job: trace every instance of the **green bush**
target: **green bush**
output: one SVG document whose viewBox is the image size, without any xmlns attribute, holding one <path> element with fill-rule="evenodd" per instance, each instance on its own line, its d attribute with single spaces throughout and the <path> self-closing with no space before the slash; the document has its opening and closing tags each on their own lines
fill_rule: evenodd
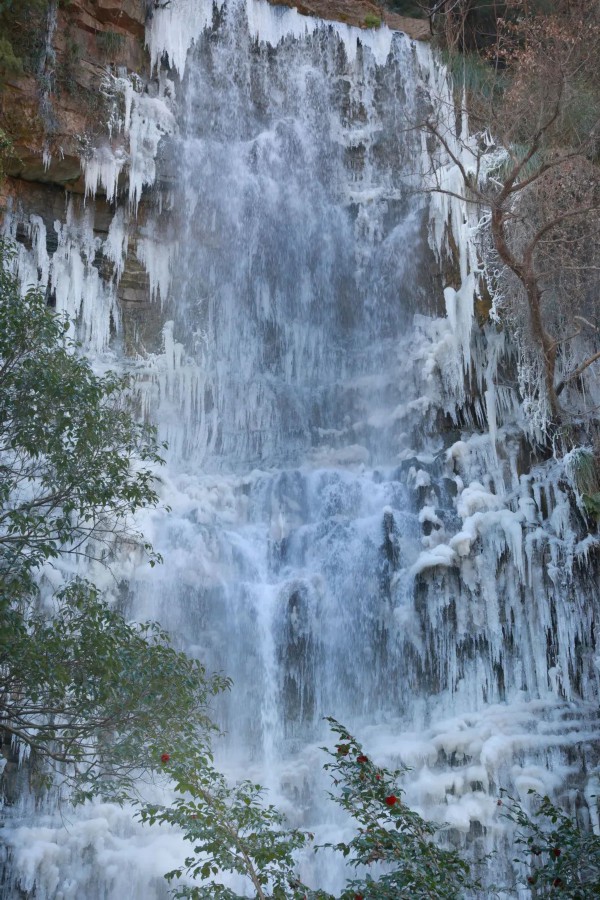
<svg viewBox="0 0 600 900">
<path fill-rule="evenodd" d="M 15 55 L 14 49 L 10 41 L 4 37 L 0 37 L 0 82 L 8 77 L 21 74 L 23 70 L 22 60 Z"/>
<path fill-rule="evenodd" d="M 102 55 L 108 59 L 114 58 L 123 48 L 125 41 L 124 36 L 112 31 L 106 31 L 96 33 L 96 41 L 98 48 Z"/>
<path fill-rule="evenodd" d="M 193 878 L 193 885 L 175 884 L 173 896 L 193 900 L 254 898 L 258 900 L 464 900 L 468 897 L 522 896 L 523 889 L 536 898 L 560 896 L 580 900 L 600 896 L 600 837 L 580 825 L 546 798 L 533 794 L 529 812 L 504 792 L 498 802 L 504 816 L 516 826 L 513 845 L 520 884 L 498 887 L 475 880 L 461 852 L 442 848 L 438 843 L 439 829 L 406 805 L 403 786 L 408 769 L 390 771 L 374 763 L 345 728 L 333 719 L 327 719 L 336 737 L 334 748 L 322 748 L 329 759 L 324 766 L 332 778 L 331 800 L 345 810 L 356 826 L 352 839 L 333 845 L 314 846 L 314 835 L 288 828 L 283 816 L 274 807 L 265 805 L 261 787 L 248 781 L 231 785 L 214 768 L 211 754 L 175 744 L 163 758 L 166 771 L 173 777 L 178 797 L 172 807 L 148 806 L 141 809 L 140 818 L 147 823 L 163 822 L 177 826 L 194 848 L 183 864 L 165 876 L 171 883 L 185 876 Z M 312 845 L 315 852 L 326 849 L 340 854 L 357 875 L 349 878 L 337 898 L 318 888 L 310 888 L 297 879 L 294 854 Z M 224 879 L 229 872 L 241 876 L 245 884 L 242 895 L 225 886 Z M 477 860 L 477 868 L 486 869 L 488 860 Z"/>
<path fill-rule="evenodd" d="M 284 818 L 274 807 L 264 805 L 262 788 L 248 781 L 231 786 L 214 768 L 211 756 L 190 747 L 174 747 L 165 757 L 165 768 L 173 778 L 178 796 L 173 807 L 145 806 L 139 816 L 150 824 L 158 821 L 178 826 L 194 850 L 181 866 L 165 875 L 169 882 L 189 875 L 197 882 L 191 886 L 175 886 L 174 897 L 201 900 L 218 897 L 237 900 L 251 895 L 259 900 L 334 900 L 329 893 L 300 883 L 295 868 L 295 852 L 313 843 L 313 835 L 287 827 Z M 389 771 L 374 764 L 347 730 L 333 719 L 327 719 L 337 739 L 334 749 L 322 748 L 330 760 L 323 766 L 330 774 L 333 789 L 329 797 L 356 822 L 356 835 L 348 842 L 313 848 L 317 851 L 327 849 L 340 853 L 357 874 L 346 883 L 339 900 L 434 900 L 459 900 L 478 887 L 470 877 L 469 866 L 456 851 L 442 849 L 435 841 L 437 827 L 406 806 L 401 783 L 408 770 Z M 243 877 L 250 893 L 238 894 L 224 885 L 223 878 L 230 872 Z"/>
<path fill-rule="evenodd" d="M 0 0 L 0 82 L 10 76 L 23 72 L 36 73 L 42 51 L 43 52 L 46 28 L 46 16 L 48 9 L 48 0 L 4 0 Z"/>
<path fill-rule="evenodd" d="M 144 773 L 159 770 L 164 747 L 174 741 L 202 746 L 213 727 L 206 713 L 211 695 L 227 686 L 225 679 L 208 676 L 201 664 L 173 649 L 168 636 L 155 624 L 132 625 L 110 606 L 91 583 L 77 579 L 58 592 L 51 604 L 52 616 L 38 609 L 34 584 L 13 579 L 9 589 L 0 596 L 0 664 L 3 676 L 0 688 L 0 713 L 3 731 L 32 750 L 44 765 L 47 786 L 52 785 L 54 769 L 59 768 L 62 782 L 71 785 L 70 802 L 79 802 L 96 795 L 118 801 L 131 797 Z"/>
<path fill-rule="evenodd" d="M 135 420 L 127 391 L 127 381 L 113 373 L 97 376 L 68 335 L 68 322 L 48 308 L 43 294 L 33 287 L 23 297 L 11 268 L 11 250 L 0 242 L 0 670 L 0 732 L 32 750 L 47 765 L 50 776 L 53 763 L 81 798 L 97 791 L 117 798 L 133 791 L 140 771 L 161 768 L 160 756 L 167 741 L 202 746 L 212 726 L 206 714 L 210 696 L 228 685 L 226 679 L 207 676 L 201 664 L 172 649 L 167 636 L 155 625 L 132 626 L 107 603 L 91 583 L 65 578 L 56 596 L 41 595 L 38 580 L 41 566 L 57 566 L 68 557 L 89 557 L 107 565 L 124 539 L 153 565 L 160 559 L 132 525 L 136 510 L 157 504 L 157 468 L 162 462 L 155 431 Z"/>
<path fill-rule="evenodd" d="M 421 18 L 426 17 L 426 12 L 424 9 L 424 4 L 419 0 L 390 0 L 386 4 L 387 8 L 398 14 L 409 17 L 416 18 Z"/>
<path fill-rule="evenodd" d="M 542 797 L 530 789 L 532 811 L 528 813 L 519 802 L 507 795 L 506 815 L 517 827 L 514 844 L 519 857 L 515 860 L 527 874 L 523 876 L 522 886 L 531 891 L 534 898 L 561 896 L 573 900 L 586 900 L 600 896 L 600 836 L 587 829 L 580 828 L 576 820 L 557 807 L 547 796 Z"/>
</svg>

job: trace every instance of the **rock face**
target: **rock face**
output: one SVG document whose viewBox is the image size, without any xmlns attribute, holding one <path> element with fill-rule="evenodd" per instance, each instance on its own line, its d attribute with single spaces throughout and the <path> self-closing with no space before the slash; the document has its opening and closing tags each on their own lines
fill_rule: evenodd
<svg viewBox="0 0 600 900">
<path fill-rule="evenodd" d="M 402 31 L 412 38 L 418 40 L 428 40 L 430 36 L 428 21 L 401 16 L 383 9 L 379 4 L 370 0 L 299 0 L 288 0 L 279 0 L 278 5 L 284 5 L 295 8 L 303 15 L 308 15 L 327 20 L 338 21 L 360 27 L 377 27 L 377 21 L 384 23 L 393 30 Z"/>
<path fill-rule="evenodd" d="M 84 203 L 85 184 L 82 161 L 89 149 L 107 140 L 111 107 L 115 105 L 109 89 L 109 77 L 148 73 L 149 64 L 144 42 L 148 0 L 72 0 L 50 11 L 46 25 L 47 45 L 37 73 L 20 75 L 5 82 L 0 93 L 0 128 L 11 138 L 12 146 L 2 165 L 7 178 L 0 182 L 0 213 L 10 208 L 22 224 L 17 227 L 17 240 L 25 244 L 30 238 L 29 222 L 32 216 L 40 217 L 45 226 L 47 251 L 50 256 L 56 249 L 56 222 L 66 222 L 68 205 L 79 215 Z M 133 252 L 126 255 L 125 268 L 120 276 L 117 295 L 122 312 L 125 345 L 133 352 L 150 341 L 143 333 L 153 319 L 148 277 Z M 88 207 L 95 238 L 104 242 L 115 210 L 100 193 Z M 135 229 L 131 229 L 134 242 L 137 228 L 142 228 L 146 219 L 145 206 L 144 201 L 139 206 Z M 93 263 L 104 277 L 112 278 L 111 265 L 100 259 Z"/>
<path fill-rule="evenodd" d="M 63 186 L 70 191 L 83 192 L 80 158 L 87 145 L 106 130 L 106 99 L 103 87 L 107 69 L 142 72 L 147 60 L 144 44 L 145 13 L 145 0 L 73 0 L 68 6 L 58 8 L 48 21 L 49 42 L 37 77 L 31 74 L 13 78 L 6 83 L 0 93 L 0 127 L 11 137 L 13 149 L 4 166 L 7 175 L 23 180 Z M 3 190 L 11 191 L 11 184 Z"/>
</svg>

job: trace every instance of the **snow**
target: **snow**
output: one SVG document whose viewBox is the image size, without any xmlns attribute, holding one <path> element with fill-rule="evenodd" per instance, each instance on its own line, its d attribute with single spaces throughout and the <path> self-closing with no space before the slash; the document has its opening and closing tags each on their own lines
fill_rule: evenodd
<svg viewBox="0 0 600 900">
<path fill-rule="evenodd" d="M 429 522 L 437 526 L 441 526 L 442 523 L 437 514 L 434 507 L 430 506 L 423 506 L 419 512 L 418 518 L 420 523 Z"/>
<path fill-rule="evenodd" d="M 411 567 L 411 575 L 415 576 L 429 569 L 439 567 L 449 567 L 455 565 L 457 561 L 457 557 L 453 548 L 445 544 L 440 544 L 429 550 L 421 552 Z"/>
<path fill-rule="evenodd" d="M 118 284 L 124 269 L 127 255 L 129 234 L 128 233 L 128 223 L 126 220 L 126 214 L 123 208 L 119 207 L 116 211 L 111 221 L 106 241 L 104 243 L 104 251 L 108 259 L 114 263 L 115 269 L 115 279 Z"/>
<path fill-rule="evenodd" d="M 503 506 L 503 499 L 487 490 L 478 481 L 473 481 L 465 488 L 460 493 L 457 498 L 456 505 L 457 512 L 461 518 L 466 519 L 472 516 L 474 512 L 481 510 L 487 510 L 498 509 Z"/>
<path fill-rule="evenodd" d="M 96 888 L 95 880 L 101 870 L 107 896 L 146 900 L 151 896 L 156 896 L 165 872 L 175 867 L 185 855 L 185 846 L 181 835 L 174 829 L 160 826 L 142 827 L 131 822 L 135 811 L 131 807 L 97 803 L 87 805 L 78 811 L 76 823 L 57 821 L 49 815 L 38 816 L 36 825 L 6 827 L 4 837 L 14 856 L 14 863 L 18 876 L 17 889 L 45 899 L 59 897 L 63 900 L 74 900 L 91 894 Z"/>
<path fill-rule="evenodd" d="M 415 487 L 420 488 L 425 487 L 429 487 L 431 484 L 431 478 L 430 473 L 423 469 L 419 469 L 415 476 Z"/>
</svg>

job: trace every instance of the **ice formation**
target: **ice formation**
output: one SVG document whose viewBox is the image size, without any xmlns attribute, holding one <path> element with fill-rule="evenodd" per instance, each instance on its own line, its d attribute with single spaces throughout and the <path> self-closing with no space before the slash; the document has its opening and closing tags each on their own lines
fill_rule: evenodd
<svg viewBox="0 0 600 900">
<path fill-rule="evenodd" d="M 116 298 L 127 262 L 133 255 L 147 272 L 161 348 L 119 361 L 135 374 L 142 413 L 156 422 L 170 446 L 162 490 L 171 513 L 147 513 L 140 524 L 166 563 L 150 573 L 131 559 L 123 562 L 132 616 L 160 620 L 184 647 L 234 678 L 235 688 L 218 709 L 219 720 L 231 737 L 220 751 L 223 766 L 266 783 L 294 821 L 320 834 L 347 826 L 329 821 L 318 779 L 323 714 L 333 715 L 358 734 L 374 759 L 413 766 L 407 800 L 424 814 L 448 824 L 487 852 L 506 840 L 495 799 L 501 785 L 525 795 L 529 787 L 585 802 L 596 825 L 599 659 L 592 567 L 598 544 L 574 520 L 568 460 L 531 467 L 516 393 L 497 383 L 498 366 L 511 352 L 501 331 L 474 329 L 473 302 L 480 273 L 474 237 L 481 226 L 462 197 L 462 169 L 476 174 L 467 129 L 453 138 L 454 99 L 446 74 L 428 49 L 384 28 L 366 31 L 316 20 L 254 0 L 228 3 L 213 22 L 213 3 L 191 0 L 156 10 L 146 35 L 156 78 L 152 94 L 125 77 L 111 87 L 116 101 L 111 140 L 85 157 L 87 205 L 71 203 L 65 221 L 53 225 L 58 247 L 49 254 L 44 221 L 31 216 L 17 262 L 23 283 L 41 283 L 76 323 L 86 349 L 97 361 L 117 352 L 122 319 Z M 125 896 L 163 897 L 159 868 L 169 869 L 177 838 L 128 829 L 114 809 L 93 807 L 75 815 L 68 840 L 55 816 L 33 825 L 26 809 L 5 829 L 14 852 L 11 878 L 39 898 Z M 426 140 L 413 128 L 428 94 L 451 145 L 431 159 Z M 112 221 L 103 235 L 93 232 L 93 197 L 100 190 L 112 206 Z M 317 872 L 305 861 L 306 875 L 335 891 L 341 871 Z M 455 247 L 455 279 L 446 284 L 442 262 Z M 99 255 L 112 264 L 108 280 L 94 266 Z M 445 192 L 415 193 L 421 182 Z M 176 91 L 166 60 L 180 80 Z M 17 212 L 8 229 L 17 236 Z"/>
</svg>

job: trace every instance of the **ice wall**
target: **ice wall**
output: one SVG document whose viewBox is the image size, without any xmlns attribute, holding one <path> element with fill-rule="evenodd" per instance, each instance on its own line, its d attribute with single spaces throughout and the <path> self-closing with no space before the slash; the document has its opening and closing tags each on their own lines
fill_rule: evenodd
<svg viewBox="0 0 600 900">
<path fill-rule="evenodd" d="M 77 323 L 86 347 L 99 363 L 111 359 L 136 373 L 141 406 L 171 445 L 163 489 L 170 515 L 152 513 L 141 524 L 166 562 L 160 571 L 128 568 L 130 610 L 138 618 L 159 618 L 185 648 L 234 678 L 235 687 L 217 713 L 229 736 L 219 750 L 226 769 L 263 780 L 293 819 L 320 835 L 345 826 L 331 817 L 318 776 L 324 714 L 346 722 L 382 764 L 401 761 L 415 767 L 407 798 L 420 811 L 456 829 L 462 841 L 483 850 L 505 849 L 505 828 L 496 803 L 498 788 L 551 790 L 597 822 L 594 793 L 598 761 L 597 546 L 574 507 L 570 468 L 559 461 L 534 464 L 516 390 L 502 381 L 512 353 L 505 334 L 472 318 L 479 267 L 475 239 L 479 223 L 455 197 L 460 174 L 451 157 L 436 149 L 435 176 L 448 193 L 422 194 L 433 161 L 416 124 L 433 103 L 447 111 L 449 131 L 455 125 L 453 98 L 443 71 L 425 46 L 415 46 L 404 36 L 327 24 L 254 0 L 219 6 L 193 1 L 156 10 L 147 39 L 155 70 L 147 90 L 124 78 L 111 86 L 115 99 L 112 141 L 85 157 L 88 206 L 75 205 L 56 227 L 57 250 L 47 253 L 43 221 L 31 218 L 18 262 L 24 283 L 40 280 Z M 15 859 L 10 878 L 40 898 L 86 895 L 162 897 L 148 848 L 174 853 L 170 838 L 122 832 L 114 811 L 92 809 L 74 820 L 69 840 L 55 818 L 33 825 L 26 815 L 8 831 Z M 146 271 L 161 334 L 162 352 L 122 357 L 118 287 L 131 252 Z M 116 204 L 111 224 L 102 238 L 92 229 L 93 197 L 98 189 Z M 305 860 L 306 876 L 335 891 L 342 871 L 313 871 Z M 442 263 L 453 245 L 458 278 L 447 284 Z M 156 201 L 141 225 L 135 226 L 140 197 Z M 98 257 L 112 263 L 108 280 L 99 278 Z M 117 857 L 126 862 L 119 874 L 109 867 Z M 500 852 L 497 876 L 508 876 Z M 84 844 L 88 867 L 78 862 Z"/>
</svg>

